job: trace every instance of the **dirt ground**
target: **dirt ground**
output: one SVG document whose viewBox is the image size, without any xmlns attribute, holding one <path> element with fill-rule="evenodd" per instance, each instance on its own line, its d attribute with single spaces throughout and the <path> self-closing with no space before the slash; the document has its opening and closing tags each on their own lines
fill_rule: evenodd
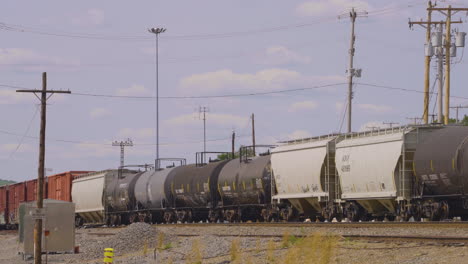
<svg viewBox="0 0 468 264">
<path fill-rule="evenodd" d="M 359 240 L 350 239 L 341 237 L 336 229 L 321 228 L 319 233 L 312 230 L 300 230 L 312 234 L 308 241 L 292 235 L 293 231 L 286 231 L 275 228 L 261 228 L 253 227 L 234 230 L 250 234 L 257 234 L 287 232 L 281 237 L 273 238 L 251 237 L 223 237 L 217 236 L 212 233 L 233 233 L 233 227 L 218 227 L 214 229 L 207 227 L 192 227 L 183 229 L 172 226 L 162 227 L 154 227 L 157 231 L 159 237 L 165 236 L 164 240 L 157 246 L 158 237 L 154 239 L 155 244 L 147 243 L 135 250 L 126 253 L 116 252 L 114 263 L 213 263 L 275 263 L 279 264 L 296 263 L 344 263 L 348 264 L 377 263 L 413 264 L 446 263 L 468 263 L 468 243 L 442 243 L 435 241 L 425 241 Z M 114 229 L 94 228 L 92 229 L 78 229 L 76 235 L 77 244 L 83 249 L 106 247 L 106 242 L 123 228 Z M 18 253 L 20 248 L 17 242 L 17 231 L 0 231 L 0 264 L 19 264 L 32 263 L 32 261 L 23 261 Z M 103 263 L 98 249 L 97 253 L 83 252 L 76 254 L 57 254 L 48 256 L 48 263 L 60 264 L 65 263 Z M 461 235 L 465 235 L 468 230 L 457 230 Z M 367 232 L 377 232 L 374 230 L 366 230 Z M 420 232 L 426 233 L 431 231 L 425 230 Z M 103 237 L 102 233 L 110 233 Z"/>
</svg>

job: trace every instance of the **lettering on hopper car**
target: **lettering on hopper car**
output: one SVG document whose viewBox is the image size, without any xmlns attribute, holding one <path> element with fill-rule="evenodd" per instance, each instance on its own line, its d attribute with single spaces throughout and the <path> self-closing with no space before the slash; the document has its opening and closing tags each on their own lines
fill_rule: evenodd
<svg viewBox="0 0 468 264">
<path fill-rule="evenodd" d="M 438 173 L 440 174 L 421 175 L 421 177 L 425 185 L 432 186 L 437 186 L 441 184 L 445 185 L 446 186 L 450 186 L 454 184 L 455 183 L 452 183 L 448 174 L 449 173 Z"/>
<path fill-rule="evenodd" d="M 345 165 L 341 166 L 341 171 L 344 172 L 350 172 L 350 165 Z"/>
<path fill-rule="evenodd" d="M 348 153 L 347 155 L 343 155 L 342 160 L 344 162 L 348 162 L 349 160 L 349 156 L 350 156 Z"/>
</svg>

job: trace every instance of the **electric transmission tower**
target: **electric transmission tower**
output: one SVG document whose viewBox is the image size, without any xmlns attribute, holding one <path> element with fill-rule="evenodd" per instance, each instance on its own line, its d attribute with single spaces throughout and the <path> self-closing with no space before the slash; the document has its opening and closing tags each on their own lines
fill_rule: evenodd
<svg viewBox="0 0 468 264">
<path fill-rule="evenodd" d="M 120 167 L 123 167 L 124 165 L 124 149 L 125 147 L 129 147 L 133 146 L 133 143 L 131 139 L 127 139 L 126 141 L 122 141 L 118 142 L 119 141 L 114 141 L 112 144 L 112 146 L 119 146 L 121 151 L 120 152 Z"/>
</svg>

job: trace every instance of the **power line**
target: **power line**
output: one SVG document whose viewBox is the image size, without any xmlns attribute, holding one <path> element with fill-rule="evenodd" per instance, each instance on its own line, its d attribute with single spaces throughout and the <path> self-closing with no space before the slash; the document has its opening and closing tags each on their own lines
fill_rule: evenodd
<svg viewBox="0 0 468 264">
<path fill-rule="evenodd" d="M 22 136 L 17 146 L 14 151 L 12 151 L 9 157 L 10 159 L 14 156 L 21 146 L 25 138 L 29 132 L 29 131 L 34 120 L 38 112 L 39 108 L 39 106 L 37 105 L 34 113 L 33 116 L 30 121 L 27 127 L 25 132 Z"/>
<path fill-rule="evenodd" d="M 48 141 L 51 141 L 63 143 L 77 144 L 90 145 L 94 145 L 110 147 L 109 143 L 87 142 L 88 141 L 71 140 L 61 139 L 47 138 Z M 165 146 L 179 145 L 188 144 L 196 144 L 203 143 L 203 141 L 188 141 L 184 142 L 176 142 L 160 143 L 160 145 Z M 0 130 L 0 133 L 3 134 L 14 136 L 18 136 L 31 139 L 39 139 L 39 137 L 23 135 L 18 133 L 4 130 Z M 211 142 L 231 140 L 231 137 L 227 137 L 225 138 L 207 139 L 206 142 Z M 134 146 L 154 146 L 157 144 L 153 143 L 142 143 L 138 144 L 134 144 Z M 250 137 L 250 135 L 240 135 L 236 137 L 243 138 Z"/>
<path fill-rule="evenodd" d="M 385 89 L 392 90 L 402 91 L 407 92 L 420 93 L 424 93 L 424 91 L 422 91 L 411 89 L 396 87 L 380 85 L 365 83 L 359 83 L 359 85 Z M 449 97 L 454 98 L 463 99 L 468 100 L 468 97 L 456 96 L 452 95 Z M 432 94 L 438 94 L 435 92 L 429 92 Z"/>
<path fill-rule="evenodd" d="M 151 41 L 152 37 L 141 35 L 107 35 L 96 33 L 75 33 L 56 30 L 52 30 L 15 24 L 0 22 L 0 30 L 24 33 L 29 33 L 48 36 L 61 37 L 76 39 L 101 40 L 120 41 Z M 165 37 L 165 40 L 202 40 L 219 39 L 246 36 L 255 36 L 261 34 L 293 29 L 303 28 L 331 21 L 336 21 L 336 16 L 328 16 L 326 17 L 318 18 L 306 23 L 299 23 L 254 29 L 239 31 L 219 33 L 192 34 L 188 35 L 174 35 Z M 415 2 L 389 8 L 385 8 L 372 11 L 369 15 L 381 15 L 396 12 L 404 9 L 411 8 L 422 3 L 419 1 L 415 1 Z"/>
<path fill-rule="evenodd" d="M 287 89 L 271 91 L 263 92 L 253 92 L 233 94 L 204 95 L 196 96 L 160 96 L 159 99 L 200 99 L 221 98 L 240 97 L 255 96 L 275 94 L 288 93 L 311 90 L 330 87 L 338 86 L 348 84 L 346 83 L 334 83 L 330 84 L 299 88 Z M 71 95 L 81 96 L 96 97 L 114 98 L 129 99 L 155 99 L 155 96 L 130 96 L 116 95 L 104 94 L 82 93 L 72 93 Z M 424 93 L 424 91 L 399 87 L 390 86 L 359 82 L 358 85 L 363 86 L 392 90 L 405 92 L 418 93 Z M 0 84 L 0 87 L 11 88 L 17 89 L 15 88 L 28 89 L 24 87 L 14 86 L 6 84 Z M 453 95 L 449 97 L 454 98 L 468 100 L 468 97 Z M 430 92 L 430 94 L 437 94 L 437 92 Z"/>
</svg>

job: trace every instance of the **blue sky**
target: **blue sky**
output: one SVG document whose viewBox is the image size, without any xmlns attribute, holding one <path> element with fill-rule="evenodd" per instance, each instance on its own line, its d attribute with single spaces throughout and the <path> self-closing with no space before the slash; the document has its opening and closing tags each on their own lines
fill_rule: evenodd
<svg viewBox="0 0 468 264">
<path fill-rule="evenodd" d="M 134 1 L 16 1 L 5 2 L 0 10 L 2 24 L 0 51 L 0 84 L 40 89 L 42 71 L 48 72 L 48 89 L 69 89 L 74 93 L 139 96 L 155 96 L 155 38 L 146 31 L 150 27 L 164 27 L 168 30 L 160 36 L 160 96 L 189 96 L 265 92 L 346 83 L 350 27 L 349 18 L 337 19 L 351 7 L 370 12 L 368 17 L 358 18 L 356 25 L 356 47 L 355 66 L 364 70 L 358 82 L 423 91 L 424 49 L 425 29 L 416 27 L 412 31 L 408 27 L 408 19 L 426 18 L 426 1 L 377 1 L 319 0 L 311 1 Z M 193 163 L 196 151 L 202 151 L 203 124 L 195 110 L 200 106 L 210 107 L 207 117 L 208 151 L 230 151 L 230 134 L 234 129 L 238 137 L 236 146 L 251 144 L 249 115 L 255 112 L 257 143 L 271 144 L 281 140 L 338 132 L 340 128 L 347 89 L 346 85 L 269 95 L 199 99 L 160 99 L 160 127 L 161 157 L 184 157 Z M 98 170 L 116 167 L 119 163 L 119 148 L 110 146 L 112 141 L 132 138 L 136 146 L 126 149 L 126 164 L 152 163 L 155 155 L 155 99 L 145 99 L 92 97 L 73 95 L 55 95 L 48 101 L 46 166 L 49 174 L 70 170 Z M 38 143 L 39 126 L 38 101 L 32 94 L 16 94 L 12 88 L 0 87 L 0 162 L 3 179 L 22 180 L 37 177 Z M 422 116 L 422 94 L 396 91 L 357 84 L 353 104 L 353 130 L 357 131 L 382 122 L 409 123 L 406 117 Z M 452 70 L 452 94 L 468 98 L 465 60 L 460 49 L 457 63 Z M 468 1 L 440 1 L 438 5 L 468 6 Z M 465 104 L 467 100 L 452 98 L 452 104 Z M 467 25 L 463 24 L 457 28 L 465 32 Z M 467 21 L 464 13 L 456 16 Z M 22 138 L 30 123 L 27 137 Z M 444 19 L 442 15 L 434 14 L 437 19 Z"/>
</svg>

